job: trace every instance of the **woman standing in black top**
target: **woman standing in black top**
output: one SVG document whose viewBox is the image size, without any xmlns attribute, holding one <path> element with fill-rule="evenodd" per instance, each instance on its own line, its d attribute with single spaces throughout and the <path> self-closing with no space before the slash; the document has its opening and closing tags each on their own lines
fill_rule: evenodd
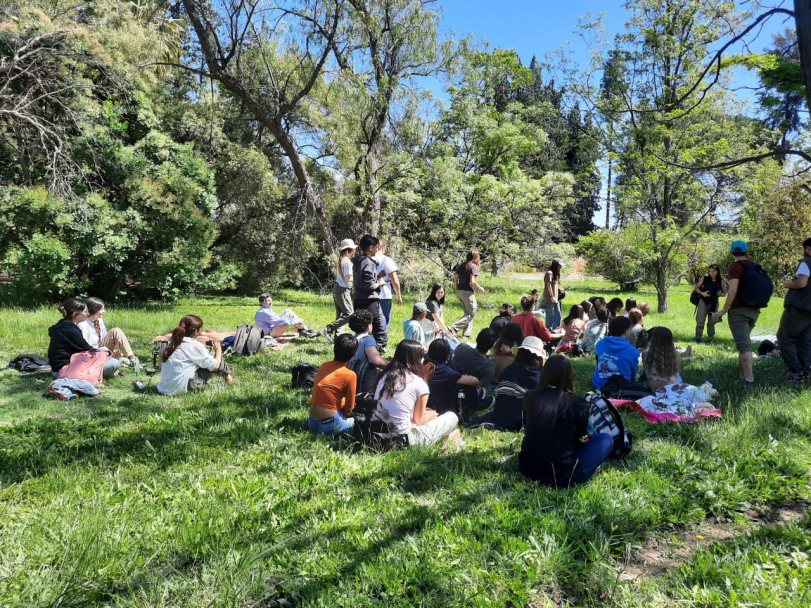
<svg viewBox="0 0 811 608">
<path fill-rule="evenodd" d="M 454 278 L 454 286 L 456 293 L 464 312 L 463 316 L 448 328 L 455 335 L 461 332 L 463 338 L 472 338 L 473 326 L 473 320 L 477 312 L 478 308 L 475 292 L 485 293 L 485 289 L 477 283 L 480 265 L 480 257 L 477 251 L 472 250 L 467 254 L 466 261 L 456 268 Z"/>
<path fill-rule="evenodd" d="M 584 443 L 589 419 L 589 405 L 585 399 L 575 394 L 573 368 L 568 358 L 555 354 L 545 363 L 538 386 L 523 397 L 523 412 L 525 432 L 519 457 L 519 470 L 528 478 L 553 487 L 565 487 L 587 481 L 608 456 L 613 448 L 613 438 L 605 433 L 595 434 Z"/>
<path fill-rule="evenodd" d="M 695 341 L 701 344 L 706 319 L 708 344 L 712 344 L 714 339 L 715 327 L 712 314 L 718 310 L 719 297 L 725 296 L 726 292 L 724 282 L 721 276 L 720 266 L 716 264 L 710 264 L 708 270 L 708 274 L 699 279 L 694 288 L 694 292 L 698 293 L 700 298 L 696 308 L 696 326 Z"/>
</svg>

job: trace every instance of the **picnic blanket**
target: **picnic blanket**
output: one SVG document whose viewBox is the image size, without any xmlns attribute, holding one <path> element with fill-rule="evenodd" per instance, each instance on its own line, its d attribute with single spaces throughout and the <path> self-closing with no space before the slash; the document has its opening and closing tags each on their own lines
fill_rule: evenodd
<svg viewBox="0 0 811 608">
<path fill-rule="evenodd" d="M 667 422 L 695 422 L 701 419 L 713 417 L 718 418 L 722 416 L 721 410 L 717 408 L 709 401 L 711 397 L 718 394 L 708 381 L 700 386 L 695 386 L 683 383 L 667 385 L 659 389 L 652 395 L 635 401 L 627 400 L 609 400 L 617 407 L 629 407 L 640 414 L 648 421 L 652 423 Z"/>
</svg>

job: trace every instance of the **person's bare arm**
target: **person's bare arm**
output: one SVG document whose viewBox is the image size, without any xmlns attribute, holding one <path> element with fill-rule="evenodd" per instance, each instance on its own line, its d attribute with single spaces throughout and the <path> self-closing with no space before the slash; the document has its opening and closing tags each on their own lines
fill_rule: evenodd
<svg viewBox="0 0 811 608">
<path fill-rule="evenodd" d="M 454 273 L 453 283 L 454 291 L 457 291 L 458 289 L 458 281 L 459 277 L 458 273 Z"/>
<path fill-rule="evenodd" d="M 401 289 L 397 273 L 396 271 L 391 271 L 388 275 L 391 282 L 391 285 L 397 297 L 397 301 L 398 305 L 402 305 Z"/>
<path fill-rule="evenodd" d="M 730 305 L 734 302 L 739 286 L 739 279 L 731 279 L 729 282 L 729 290 L 726 297 L 723 308 L 713 314 L 713 321 L 715 322 L 719 321 L 728 310 Z"/>
<path fill-rule="evenodd" d="M 483 287 L 478 284 L 476 275 L 471 274 L 470 283 L 471 286 L 475 289 L 479 290 L 481 293 L 485 293 L 486 291 Z"/>
<path fill-rule="evenodd" d="M 436 411 L 426 407 L 429 395 L 425 394 L 418 398 L 412 414 L 412 420 L 416 426 L 420 426 L 438 417 L 438 415 Z"/>
<path fill-rule="evenodd" d="M 461 384 L 466 386 L 479 387 L 479 380 L 477 377 L 470 375 L 463 375 L 457 380 L 457 384 Z"/>
<path fill-rule="evenodd" d="M 782 285 L 784 289 L 802 289 L 806 287 L 808 283 L 808 276 L 804 275 L 796 275 L 794 280 L 790 281 L 784 281 Z"/>
<path fill-rule="evenodd" d="M 386 360 L 381 357 L 378 350 L 375 346 L 370 346 L 365 349 L 365 353 L 370 362 L 378 368 L 384 368 L 387 364 Z"/>
</svg>

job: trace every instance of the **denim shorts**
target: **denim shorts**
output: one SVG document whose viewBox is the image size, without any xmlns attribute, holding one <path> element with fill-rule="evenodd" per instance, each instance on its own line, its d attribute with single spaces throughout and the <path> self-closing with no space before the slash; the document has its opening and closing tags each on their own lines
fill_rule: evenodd
<svg viewBox="0 0 811 608">
<path fill-rule="evenodd" d="M 324 419 L 317 419 L 309 415 L 308 426 L 311 431 L 322 434 L 332 435 L 336 435 L 347 431 L 354 427 L 355 422 L 354 418 L 345 418 L 342 412 L 338 411 L 334 416 Z"/>
</svg>

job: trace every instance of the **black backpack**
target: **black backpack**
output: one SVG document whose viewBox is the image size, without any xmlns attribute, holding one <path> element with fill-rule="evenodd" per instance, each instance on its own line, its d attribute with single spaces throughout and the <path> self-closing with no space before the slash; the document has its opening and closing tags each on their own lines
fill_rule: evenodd
<svg viewBox="0 0 811 608">
<path fill-rule="evenodd" d="M 291 386 L 296 389 L 301 388 L 311 388 L 313 387 L 318 367 L 310 364 L 300 364 L 290 368 L 292 376 L 291 381 Z"/>
<path fill-rule="evenodd" d="M 653 394 L 652 390 L 646 382 L 634 381 L 630 381 L 617 373 L 606 380 L 601 389 L 601 393 L 605 399 L 623 399 L 636 400 Z"/>
<path fill-rule="evenodd" d="M 9 362 L 8 367 L 21 372 L 35 372 L 52 371 L 48 360 L 37 355 L 31 354 L 22 354 L 19 355 Z"/>
<path fill-rule="evenodd" d="M 379 369 L 367 360 L 359 360 L 354 358 L 348 362 L 347 368 L 355 372 L 357 377 L 357 383 L 356 394 L 368 393 L 374 395 L 379 375 Z"/>
<path fill-rule="evenodd" d="M 774 285 L 772 281 L 760 265 L 755 263 L 747 264 L 742 261 L 737 261 L 746 268 L 742 283 L 742 288 L 738 293 L 741 302 L 748 307 L 761 309 L 767 307 L 774 290 Z"/>
<path fill-rule="evenodd" d="M 256 354 L 265 350 L 265 345 L 263 338 L 262 330 L 252 325 L 240 325 L 237 328 L 233 343 L 230 349 L 230 354 L 245 356 L 251 356 Z"/>
<path fill-rule="evenodd" d="M 633 436 L 626 432 L 621 416 L 614 405 L 597 393 L 590 393 L 585 396 L 589 404 L 589 428 L 596 433 L 607 433 L 614 439 L 614 448 L 608 458 L 623 459 L 632 449 Z"/>
<path fill-rule="evenodd" d="M 350 431 L 349 435 L 356 445 L 369 448 L 376 451 L 381 452 L 408 447 L 408 436 L 397 433 L 389 413 L 383 405 L 369 395 L 363 395 L 356 401 L 356 405 L 353 411 L 354 425 Z"/>
</svg>

